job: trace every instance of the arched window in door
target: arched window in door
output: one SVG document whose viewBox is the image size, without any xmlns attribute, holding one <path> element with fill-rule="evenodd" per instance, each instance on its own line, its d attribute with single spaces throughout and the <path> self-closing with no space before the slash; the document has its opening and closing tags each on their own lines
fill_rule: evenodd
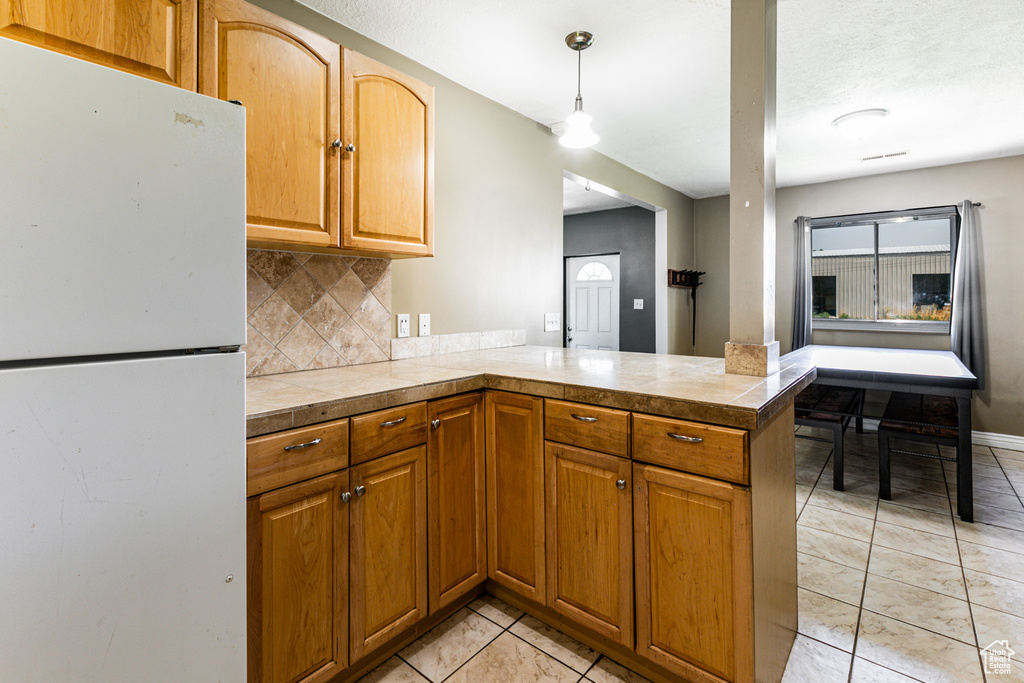
<svg viewBox="0 0 1024 683">
<path fill-rule="evenodd" d="M 577 275 L 576 281 L 611 281 L 614 279 L 611 271 L 604 263 L 597 261 L 592 261 L 582 266 Z"/>
</svg>

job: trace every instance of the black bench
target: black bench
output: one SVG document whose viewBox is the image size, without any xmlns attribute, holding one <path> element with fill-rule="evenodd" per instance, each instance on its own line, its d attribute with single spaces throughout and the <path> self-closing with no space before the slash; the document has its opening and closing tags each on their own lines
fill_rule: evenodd
<svg viewBox="0 0 1024 683">
<path fill-rule="evenodd" d="M 795 398 L 795 424 L 832 431 L 833 459 L 833 488 L 838 491 L 844 491 L 843 476 L 843 436 L 852 416 L 856 413 L 856 431 L 861 434 L 863 430 L 862 418 L 858 415 L 863 411 L 864 390 L 860 389 L 812 383 Z M 802 438 L 825 440 L 801 435 L 796 435 Z"/>
<path fill-rule="evenodd" d="M 958 415 L 956 401 L 953 397 L 898 392 L 892 392 L 878 429 L 879 475 L 879 496 L 885 500 L 891 500 L 890 469 L 890 452 L 956 462 L 958 473 L 957 482 L 962 481 L 960 470 L 964 467 L 971 468 L 970 454 L 961 453 L 959 446 Z M 956 449 L 956 457 L 951 458 L 936 454 L 932 454 L 891 448 L 890 439 L 899 439 L 909 441 L 949 446 Z M 958 485 L 957 490 L 959 511 L 962 518 L 969 515 L 973 497 L 970 487 Z"/>
</svg>

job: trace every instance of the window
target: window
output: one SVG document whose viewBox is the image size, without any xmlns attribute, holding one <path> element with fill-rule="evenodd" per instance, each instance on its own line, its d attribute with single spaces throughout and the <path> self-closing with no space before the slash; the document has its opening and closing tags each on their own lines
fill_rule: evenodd
<svg viewBox="0 0 1024 683">
<path fill-rule="evenodd" d="M 608 267 L 603 263 L 597 261 L 593 261 L 582 266 L 576 278 L 577 281 L 612 281 L 613 277 L 612 273 Z"/>
<path fill-rule="evenodd" d="M 812 277 L 812 290 L 813 294 L 812 309 L 812 315 L 816 318 L 828 318 L 837 316 L 836 309 L 836 276 L 832 275 L 818 275 Z"/>
<path fill-rule="evenodd" d="M 954 206 L 927 209 L 811 219 L 810 223 L 812 326 L 819 329 L 874 329 L 948 333 L 951 308 L 951 275 L 955 254 L 957 214 Z"/>
</svg>

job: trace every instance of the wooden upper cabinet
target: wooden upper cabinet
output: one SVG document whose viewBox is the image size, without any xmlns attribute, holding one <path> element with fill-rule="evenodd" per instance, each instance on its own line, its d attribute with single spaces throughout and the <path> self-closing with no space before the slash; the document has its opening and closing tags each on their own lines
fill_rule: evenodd
<svg viewBox="0 0 1024 683">
<path fill-rule="evenodd" d="M 635 543 L 637 652 L 687 680 L 753 682 L 753 628 L 750 490 L 730 484 L 648 465 L 633 463 Z"/>
<path fill-rule="evenodd" d="M 428 478 L 429 562 L 429 607 L 432 614 L 486 580 L 484 432 L 483 394 L 476 393 L 432 402 L 427 406 L 430 428 L 427 445 Z"/>
<path fill-rule="evenodd" d="M 342 159 L 343 215 L 343 246 L 350 249 L 378 251 L 413 256 L 431 256 L 433 252 L 433 88 L 360 54 L 345 49 L 343 141 L 355 149 L 345 152 Z"/>
<path fill-rule="evenodd" d="M 634 646 L 633 621 L 633 551 L 631 462 L 623 458 L 555 443 L 546 442 L 547 606 L 629 648 Z"/>
<path fill-rule="evenodd" d="M 341 497 L 348 489 L 348 472 L 339 472 L 249 498 L 247 504 L 248 526 L 248 597 L 249 683 L 317 683 L 328 680 L 348 665 L 348 506 Z"/>
<path fill-rule="evenodd" d="M 485 396 L 486 406 L 486 476 L 488 577 L 523 596 L 540 603 L 545 603 L 545 540 L 543 399 L 503 392 L 487 392 Z"/>
<path fill-rule="evenodd" d="M 353 495 L 350 511 L 350 653 L 353 661 L 359 660 L 427 615 L 427 541 L 426 446 L 413 448 L 367 462 L 350 469 Z"/>
<path fill-rule="evenodd" d="M 194 91 L 196 87 L 196 42 L 197 0 L 0 0 L 0 35 L 127 72 Z"/>
<path fill-rule="evenodd" d="M 219 99 L 240 101 L 246 109 L 247 237 L 249 241 L 326 247 L 339 246 L 338 181 L 340 149 L 331 144 L 340 137 L 340 107 L 341 49 L 336 43 L 240 0 L 203 0 L 201 17 L 199 92 Z"/>
</svg>

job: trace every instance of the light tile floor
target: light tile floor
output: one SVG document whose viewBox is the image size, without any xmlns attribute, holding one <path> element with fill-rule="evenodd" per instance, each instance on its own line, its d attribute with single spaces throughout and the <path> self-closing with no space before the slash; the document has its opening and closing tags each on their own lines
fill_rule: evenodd
<svg viewBox="0 0 1024 683">
<path fill-rule="evenodd" d="M 799 630 L 783 683 L 881 683 L 926 682 L 1024 683 L 1024 452 L 975 446 L 975 524 L 964 524 L 955 517 L 955 466 L 941 461 L 892 455 L 892 502 L 878 500 L 877 435 L 871 431 L 858 436 L 851 428 L 846 437 L 845 492 L 832 490 L 831 445 L 797 438 L 797 479 Z M 529 683 L 536 682 L 644 683 L 648 680 L 492 597 L 484 595 L 365 676 L 359 683 Z M 1009 674 L 985 674 L 981 650 L 996 640 L 1006 640 L 1015 652 Z"/>
</svg>

